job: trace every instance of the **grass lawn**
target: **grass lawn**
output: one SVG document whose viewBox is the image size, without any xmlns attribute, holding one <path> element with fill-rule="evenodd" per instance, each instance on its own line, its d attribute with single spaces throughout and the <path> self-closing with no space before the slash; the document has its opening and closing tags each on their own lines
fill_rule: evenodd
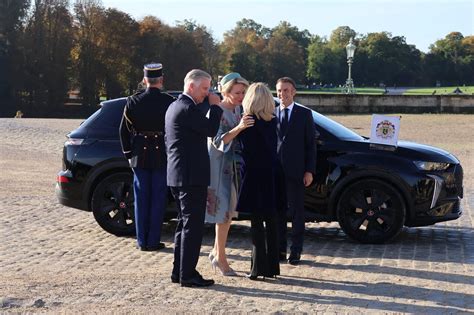
<svg viewBox="0 0 474 315">
<path fill-rule="evenodd" d="M 342 92 L 342 88 L 320 88 L 322 89 L 312 90 L 298 90 L 297 93 L 300 94 L 343 94 Z M 384 89 L 378 88 L 356 88 L 356 94 L 364 94 L 381 95 L 384 93 Z"/>
<path fill-rule="evenodd" d="M 435 95 L 440 95 L 453 93 L 453 91 L 458 87 L 456 86 L 452 86 L 450 87 L 441 87 L 435 88 L 437 87 L 425 88 L 419 88 L 409 89 L 405 91 L 404 95 L 432 95 L 435 90 Z M 463 93 L 464 94 L 474 94 L 474 86 L 460 86 L 459 88 Z"/>
<path fill-rule="evenodd" d="M 440 95 L 451 94 L 458 86 L 451 86 L 449 87 L 444 87 L 414 88 L 410 88 L 405 91 L 403 95 L 432 95 L 434 91 L 437 91 L 433 94 Z M 300 94 L 342 94 L 342 88 L 322 88 L 315 90 L 298 90 L 297 93 Z M 364 88 L 356 88 L 356 93 L 363 95 L 380 95 L 384 94 L 385 89 L 379 88 Z M 474 86 L 460 86 L 459 89 L 465 94 L 474 95 Z"/>
</svg>

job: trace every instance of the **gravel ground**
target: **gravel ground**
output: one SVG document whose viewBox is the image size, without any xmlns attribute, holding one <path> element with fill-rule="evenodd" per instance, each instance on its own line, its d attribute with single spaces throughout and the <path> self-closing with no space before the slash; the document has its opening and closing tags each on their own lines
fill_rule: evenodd
<svg viewBox="0 0 474 315">
<path fill-rule="evenodd" d="M 207 289 L 183 288 L 170 282 L 174 222 L 165 224 L 163 235 L 167 248 L 159 252 L 140 252 L 134 248 L 134 238 L 118 238 L 103 231 L 95 222 L 91 213 L 65 207 L 58 204 L 54 194 L 56 175 L 61 166 L 61 152 L 66 133 L 79 125 L 80 120 L 53 119 L 0 119 L 0 166 L 2 170 L 0 174 L 0 313 L 248 313 L 253 312 L 276 313 L 455 313 L 474 313 L 474 249 L 473 226 L 474 186 L 465 187 L 465 197 L 462 203 L 464 214 L 461 219 L 428 227 L 405 229 L 394 243 L 382 245 L 360 245 L 348 239 L 335 223 L 307 223 L 305 250 L 301 266 L 281 265 L 281 277 L 275 280 L 251 281 L 242 276 L 250 266 L 250 235 L 248 222 L 235 222 L 231 228 L 228 247 L 229 260 L 240 277 L 223 277 L 213 271 L 206 256 L 213 242 L 213 226 L 207 226 L 198 267 L 204 276 L 216 279 L 216 285 Z"/>
</svg>

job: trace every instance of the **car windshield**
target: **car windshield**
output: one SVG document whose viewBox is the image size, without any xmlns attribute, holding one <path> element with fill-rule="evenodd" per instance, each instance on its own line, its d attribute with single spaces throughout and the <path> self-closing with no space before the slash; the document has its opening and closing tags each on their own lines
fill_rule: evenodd
<svg viewBox="0 0 474 315">
<path fill-rule="evenodd" d="M 353 131 L 321 114 L 320 114 L 312 110 L 313 119 L 316 125 L 321 127 L 338 138 L 342 140 L 353 140 L 357 141 L 365 139 Z"/>
</svg>

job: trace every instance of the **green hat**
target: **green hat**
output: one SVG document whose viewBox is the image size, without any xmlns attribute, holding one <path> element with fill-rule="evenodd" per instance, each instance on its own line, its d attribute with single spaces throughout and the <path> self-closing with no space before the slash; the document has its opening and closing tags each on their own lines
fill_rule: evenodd
<svg viewBox="0 0 474 315">
<path fill-rule="evenodd" d="M 223 86 L 229 82 L 235 79 L 242 78 L 240 74 L 235 72 L 231 72 L 223 77 L 220 82 L 220 85 Z"/>
</svg>

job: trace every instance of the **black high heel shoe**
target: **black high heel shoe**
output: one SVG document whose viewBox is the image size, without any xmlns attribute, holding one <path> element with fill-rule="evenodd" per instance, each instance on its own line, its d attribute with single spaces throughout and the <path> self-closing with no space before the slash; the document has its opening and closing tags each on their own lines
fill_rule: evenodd
<svg viewBox="0 0 474 315">
<path fill-rule="evenodd" d="M 258 276 L 253 275 L 249 274 L 246 274 L 246 277 L 251 280 L 258 280 Z"/>
</svg>

